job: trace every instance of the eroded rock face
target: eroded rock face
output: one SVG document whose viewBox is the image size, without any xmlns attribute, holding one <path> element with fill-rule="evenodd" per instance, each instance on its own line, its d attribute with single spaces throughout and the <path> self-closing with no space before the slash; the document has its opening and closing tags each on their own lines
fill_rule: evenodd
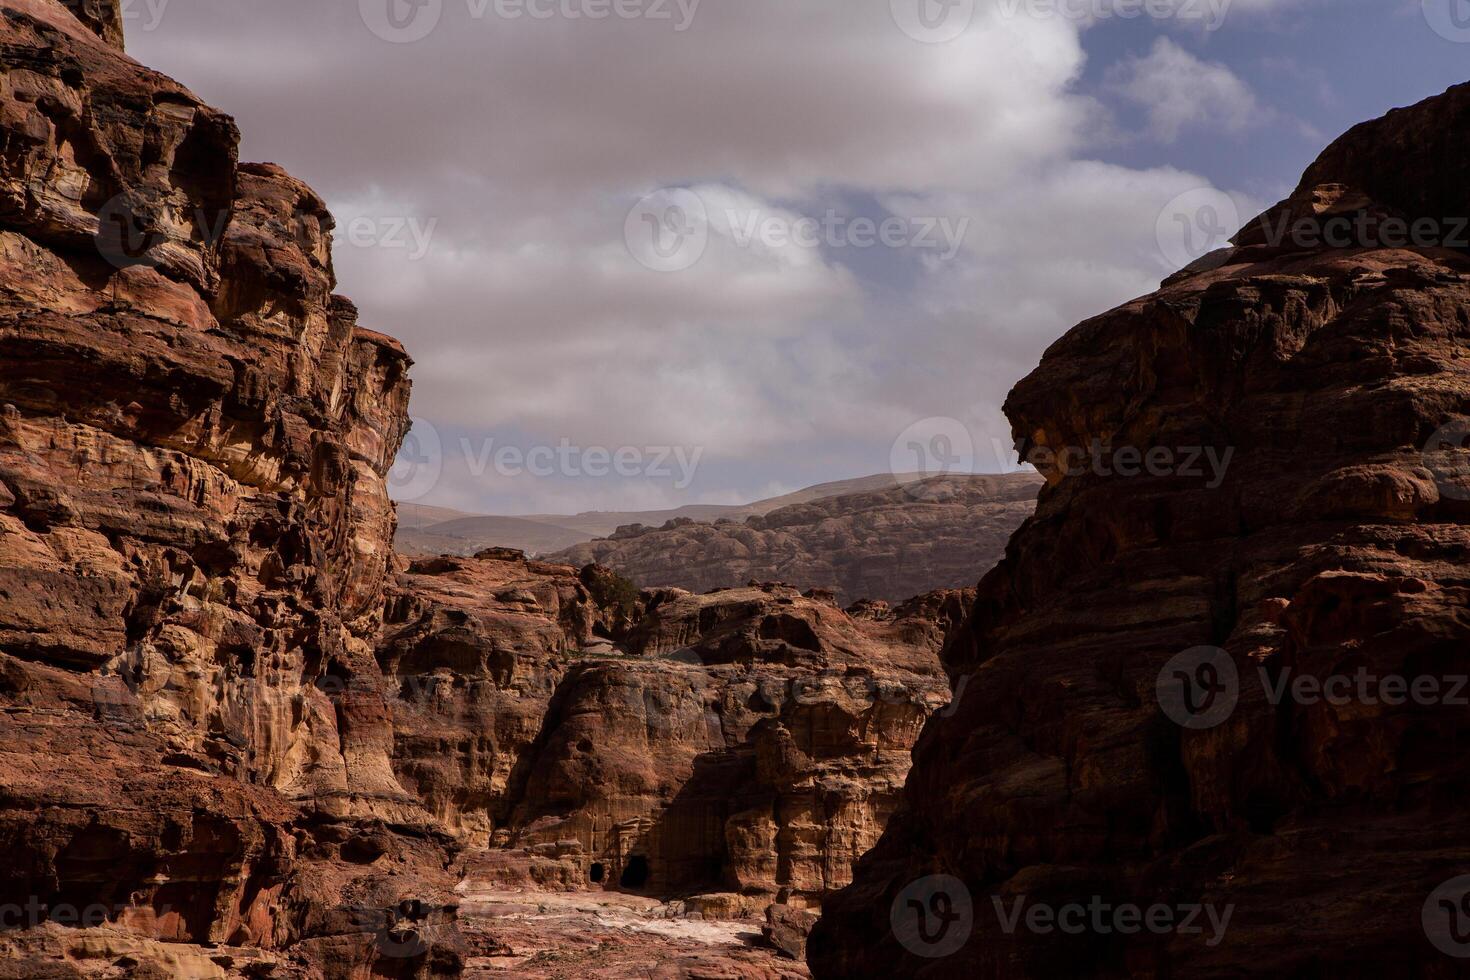
<svg viewBox="0 0 1470 980">
<path fill-rule="evenodd" d="M 1030 472 L 998 477 L 941 477 L 875 491 L 832 497 L 787 507 L 740 522 L 705 523 L 683 520 L 658 529 L 628 529 L 610 538 L 572 547 L 550 557 L 578 565 L 595 562 L 610 566 L 647 587 L 676 587 L 698 592 L 741 585 L 751 580 L 787 582 L 802 589 L 831 588 L 844 603 L 867 598 L 897 602 L 931 590 L 961 588 L 973 583 L 976 570 L 992 567 L 999 559 L 1010 536 L 1033 511 L 1040 479 Z"/>
<path fill-rule="evenodd" d="M 400 784 L 412 790 L 439 821 L 478 846 L 487 846 L 508 825 L 513 782 L 525 779 L 529 751 L 542 729 L 545 714 L 564 676 L 608 619 L 571 567 L 528 561 L 517 555 L 488 556 L 479 558 L 447 557 L 415 561 L 398 579 L 388 598 L 387 624 L 378 649 L 378 661 L 393 684 L 394 768 Z"/>
<path fill-rule="evenodd" d="M 766 584 L 697 596 L 677 590 L 654 590 L 620 601 L 607 570 L 592 566 L 581 571 L 494 552 L 472 559 L 450 557 L 417 561 L 397 580 L 377 657 L 398 690 L 390 693 L 395 729 L 394 769 L 401 784 L 414 790 L 438 818 L 490 852 L 473 856 L 468 877 L 476 886 L 559 890 L 620 889 L 661 897 L 711 893 L 739 894 L 757 915 L 772 901 L 808 906 L 848 881 L 853 861 L 875 841 L 894 805 L 922 722 L 948 699 L 937 653 L 968 602 L 963 592 L 929 594 L 897 608 L 870 602 L 845 612 L 829 596 Z"/>
<path fill-rule="evenodd" d="M 239 946 L 311 974 L 362 975 L 454 967 L 453 945 L 430 951 L 406 939 L 414 931 L 452 930 L 453 840 L 441 832 L 392 769 L 393 732 L 375 655 L 394 521 L 384 477 L 406 427 L 408 357 L 394 341 L 358 327 L 352 304 L 333 295 L 329 214 L 316 194 L 272 165 L 237 166 L 235 124 L 168 79 L 139 67 L 50 0 L 8 0 L 0 5 L 0 502 L 0 831 L 9 859 L 0 874 L 0 903 L 41 910 L 104 909 L 105 928 L 4 935 L 7 957 L 78 957 L 80 947 L 153 949 L 153 941 Z M 109 38 L 115 6 L 87 2 L 68 5 Z M 112 962 L 100 954 L 81 957 L 101 970 Z"/>
<path fill-rule="evenodd" d="M 947 701 L 936 655 L 945 635 L 934 610 L 964 604 L 957 594 L 855 619 L 826 600 L 777 585 L 694 595 L 678 592 L 656 595 L 626 641 L 627 657 L 579 664 L 567 672 L 551 704 L 513 814 L 513 846 L 573 844 L 567 851 L 585 883 L 658 895 L 729 892 L 806 907 L 849 880 L 852 864 L 876 839 L 893 808 L 909 764 L 909 751 L 925 719 Z"/>
<path fill-rule="evenodd" d="M 902 807 L 848 889 L 830 899 L 808 947 L 814 975 L 1033 976 L 1456 975 L 1458 961 L 1442 952 L 1462 890 L 1434 898 L 1440 884 L 1470 871 L 1470 761 L 1459 748 L 1470 734 L 1470 708 L 1454 692 L 1470 651 L 1470 463 L 1463 447 L 1470 406 L 1470 255 L 1451 248 L 1323 248 L 1264 240 L 1253 222 L 1236 248 L 1168 281 L 1159 292 L 1080 325 L 1055 345 L 1006 406 L 1021 446 L 1210 447 L 1235 454 L 1217 490 L 1198 477 L 1050 473 L 1038 510 L 982 584 L 971 619 L 944 654 L 959 697 L 952 717 L 931 720 L 918 744 Z M 1323 155 L 1297 193 L 1267 218 L 1372 214 L 1449 219 L 1466 214 L 1467 86 L 1353 131 Z M 1192 930 L 1092 924 L 1090 906 L 1166 908 L 1175 927 L 1192 905 L 1229 920 L 1223 931 L 1200 913 Z M 1083 906 L 1087 925 L 1065 932 L 1044 915 L 1005 927 L 1019 908 Z M 1405 696 L 1393 678 L 1425 684 L 1426 697 Z M 1276 696 L 1277 684 L 1303 678 L 1309 685 Z M 1314 682 L 1331 682 L 1332 696 L 1312 696 Z"/>
</svg>

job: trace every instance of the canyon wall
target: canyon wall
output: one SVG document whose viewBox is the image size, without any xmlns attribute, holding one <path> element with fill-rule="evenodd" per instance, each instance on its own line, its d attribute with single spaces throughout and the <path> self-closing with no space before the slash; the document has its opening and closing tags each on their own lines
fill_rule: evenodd
<svg viewBox="0 0 1470 980">
<path fill-rule="evenodd" d="M 448 903 L 454 845 L 393 773 L 392 737 L 375 656 L 395 515 L 383 479 L 406 428 L 408 358 L 394 341 L 357 326 L 354 306 L 333 294 L 329 214 L 313 191 L 272 165 L 238 165 L 233 121 L 121 53 L 110 4 L 74 4 L 86 26 L 56 2 L 9 0 L 0 7 L 0 693 L 0 837 L 10 858 L 0 873 L 0 904 L 27 909 L 35 929 L 0 935 L 7 960 L 79 960 L 103 970 L 118 956 L 155 957 L 183 975 L 224 975 L 202 946 L 228 943 L 262 964 L 348 976 L 456 967 L 454 947 L 406 940 L 414 928 L 453 930 Z M 94 911 L 93 929 L 57 930 L 65 909 Z"/>
<path fill-rule="evenodd" d="M 476 845 L 471 880 L 566 890 L 615 888 L 659 897 L 719 893 L 731 912 L 760 912 L 772 901 L 808 907 L 848 881 L 856 858 L 875 842 L 897 798 L 922 721 L 949 700 L 937 653 L 967 602 L 964 593 L 934 593 L 896 608 L 870 602 L 844 612 L 827 596 L 769 584 L 697 596 L 676 590 L 643 591 L 624 609 L 606 598 L 603 569 L 574 569 L 494 552 L 477 557 L 419 560 L 398 580 L 379 652 L 379 663 L 397 680 L 395 772 L 442 822 Z"/>
<path fill-rule="evenodd" d="M 848 889 L 829 900 L 808 951 L 814 976 L 1458 976 L 1467 950 L 1457 920 L 1470 884 L 1470 711 L 1464 689 L 1470 634 L 1470 266 L 1463 235 L 1470 208 L 1470 85 L 1440 97 L 1353 130 L 1324 153 L 1292 197 L 1244 229 L 1234 245 L 1173 277 L 1156 293 L 1081 324 L 1056 343 L 1006 404 L 1022 452 L 1044 461 L 1097 440 L 1115 450 L 1234 453 L 1218 488 L 1181 471 L 1130 477 L 1048 467 L 1038 509 L 982 583 L 971 617 L 944 655 L 958 697 L 952 715 L 930 721 L 918 744 L 902 807 Z M 1416 222 L 1429 238 L 1409 248 L 1395 245 Z"/>
</svg>

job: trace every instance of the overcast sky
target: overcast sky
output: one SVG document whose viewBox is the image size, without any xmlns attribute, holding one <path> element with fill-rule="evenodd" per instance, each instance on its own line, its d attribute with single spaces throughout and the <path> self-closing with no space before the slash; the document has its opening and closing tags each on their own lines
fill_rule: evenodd
<svg viewBox="0 0 1470 980">
<path fill-rule="evenodd" d="M 415 436 L 394 483 L 399 498 L 489 513 L 537 513 L 741 502 L 812 484 L 947 458 L 957 467 L 996 472 L 1011 438 L 999 405 L 1049 343 L 1078 321 L 1155 288 L 1162 277 L 1288 191 L 1321 147 L 1348 126 L 1470 78 L 1470 4 L 1455 0 L 1273 0 L 298 0 L 127 0 L 129 51 L 239 119 L 243 159 L 276 161 L 323 193 L 338 218 L 335 252 L 341 291 L 358 302 L 364 325 L 400 337 L 413 356 Z"/>
</svg>

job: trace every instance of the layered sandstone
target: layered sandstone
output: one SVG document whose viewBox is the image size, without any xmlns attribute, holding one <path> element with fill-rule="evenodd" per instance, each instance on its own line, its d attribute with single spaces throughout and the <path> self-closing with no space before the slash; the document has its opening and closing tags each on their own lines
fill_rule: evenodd
<svg viewBox="0 0 1470 980">
<path fill-rule="evenodd" d="M 192 963 L 188 975 L 224 975 L 236 956 L 252 970 L 343 976 L 455 969 L 452 929 L 453 844 L 393 772 L 392 731 L 375 655 L 394 521 L 384 477 L 406 427 L 408 357 L 394 341 L 357 326 L 353 305 L 334 295 L 329 214 L 311 189 L 271 165 L 237 165 L 234 122 L 119 52 L 115 4 L 71 4 L 92 30 L 52 0 L 8 0 L 0 6 L 0 464 L 0 832 L 9 859 L 0 875 L 0 904 L 36 909 L 25 923 L 52 923 L 0 938 L 4 957 L 41 976 L 62 958 L 102 972 L 125 959 Z M 66 909 L 102 910 L 90 929 L 57 928 Z M 201 952 L 203 946 L 250 947 L 251 953 Z"/>
<path fill-rule="evenodd" d="M 737 586 L 751 580 L 788 582 L 800 588 L 831 588 L 844 603 L 866 598 L 897 602 L 932 590 L 960 588 L 973 583 L 976 573 L 998 562 L 1011 535 L 1034 509 L 1040 478 L 1029 472 L 1007 476 L 941 477 L 799 503 L 739 522 L 674 520 L 660 528 L 628 527 L 609 538 L 572 547 L 549 557 L 578 565 L 598 561 L 649 587 L 675 587 L 697 592 Z"/>
<path fill-rule="evenodd" d="M 776 901 L 808 906 L 848 881 L 852 864 L 878 838 L 908 770 L 909 752 L 924 720 L 949 698 L 937 654 L 966 605 L 963 593 L 935 593 L 893 609 L 875 602 L 844 612 L 826 595 L 766 584 L 698 596 L 676 590 L 650 590 L 620 607 L 596 566 L 580 571 L 498 551 L 471 558 L 446 557 L 415 562 L 395 586 L 377 658 L 394 683 L 395 773 L 446 826 L 492 852 L 473 857 L 469 880 L 567 890 L 612 888 L 665 897 L 710 892 L 745 896 L 746 912 Z"/>
<path fill-rule="evenodd" d="M 1321 247 L 1265 234 L 1284 216 L 1319 227 L 1341 215 L 1447 220 L 1470 213 L 1466 172 L 1470 87 L 1353 130 L 1325 153 L 1290 200 L 1243 232 L 1236 247 L 1169 280 L 1160 291 L 1082 324 L 1054 345 L 1006 405 L 1022 449 L 1110 444 L 1140 448 L 1204 446 L 1235 455 L 1218 489 L 1195 477 L 1049 473 L 1037 513 L 1013 539 L 1004 562 L 984 578 L 971 619 L 944 655 L 959 696 L 952 717 L 931 720 L 918 744 L 902 807 L 848 889 L 829 900 L 808 952 L 815 976 L 991 976 L 1457 975 L 1452 915 L 1464 891 L 1435 889 L 1470 870 L 1470 762 L 1459 748 L 1470 734 L 1470 707 L 1453 695 L 1470 643 L 1470 457 L 1470 258 L 1462 248 Z M 1017 904 L 1206 908 L 1229 918 L 1227 929 L 1117 928 L 1113 918 L 1075 931 L 1004 922 Z M 1282 681 L 1362 677 L 1332 697 L 1272 693 Z M 1406 698 L 1378 685 L 1390 677 L 1439 693 Z"/>
</svg>

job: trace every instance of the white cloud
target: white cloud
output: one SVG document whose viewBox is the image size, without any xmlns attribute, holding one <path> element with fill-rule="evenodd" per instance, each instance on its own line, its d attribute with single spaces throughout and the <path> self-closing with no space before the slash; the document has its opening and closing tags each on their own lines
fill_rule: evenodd
<svg viewBox="0 0 1470 980">
<path fill-rule="evenodd" d="M 1251 89 L 1225 65 L 1201 60 L 1167 37 L 1159 37 L 1147 57 L 1132 56 L 1109 70 L 1109 86 L 1120 95 L 1146 110 L 1152 137 L 1167 143 L 1176 142 L 1186 128 L 1197 128 L 1207 131 L 1237 133 L 1267 120 L 1268 116 Z"/>
<path fill-rule="evenodd" d="M 914 421 L 936 415 L 961 419 L 981 446 L 1010 439 L 999 405 L 1050 342 L 1078 320 L 1153 288 L 1165 272 L 1152 236 L 1159 211 L 1173 195 L 1207 181 L 1172 169 L 1136 170 L 1082 160 L 1100 106 L 1075 88 L 1086 62 L 1077 24 L 1060 18 L 1003 18 L 987 3 L 961 39 L 922 45 L 896 28 L 886 2 L 834 4 L 817 0 L 705 0 L 688 32 L 640 21 L 472 21 L 462 3 L 446 0 L 441 28 L 418 44 L 387 45 L 365 30 L 354 3 L 302 4 L 297 0 L 199 0 L 170 8 L 158 33 L 130 37 L 130 51 L 240 118 L 246 159 L 274 159 L 325 193 L 344 230 L 354 218 L 415 220 L 433 230 L 426 252 L 336 243 L 340 288 L 358 302 L 365 325 L 399 336 L 416 359 L 414 411 L 444 429 L 522 445 L 681 446 L 705 452 L 698 482 L 682 497 L 667 482 L 495 479 L 450 464 L 434 503 L 511 513 L 672 504 L 744 496 L 885 469 L 893 440 Z M 740 216 L 755 212 L 788 225 L 827 214 L 968 224 L 962 249 L 808 247 L 787 242 L 744 243 Z M 709 209 L 709 246 L 682 272 L 655 272 L 636 262 L 623 238 L 629 207 L 659 185 L 692 188 Z M 1151 93 L 1150 80 L 1185 86 L 1232 126 L 1241 92 L 1170 42 L 1127 69 L 1124 91 Z M 1185 105 L 1147 94 L 1150 119 L 1166 134 L 1198 122 Z"/>
</svg>

